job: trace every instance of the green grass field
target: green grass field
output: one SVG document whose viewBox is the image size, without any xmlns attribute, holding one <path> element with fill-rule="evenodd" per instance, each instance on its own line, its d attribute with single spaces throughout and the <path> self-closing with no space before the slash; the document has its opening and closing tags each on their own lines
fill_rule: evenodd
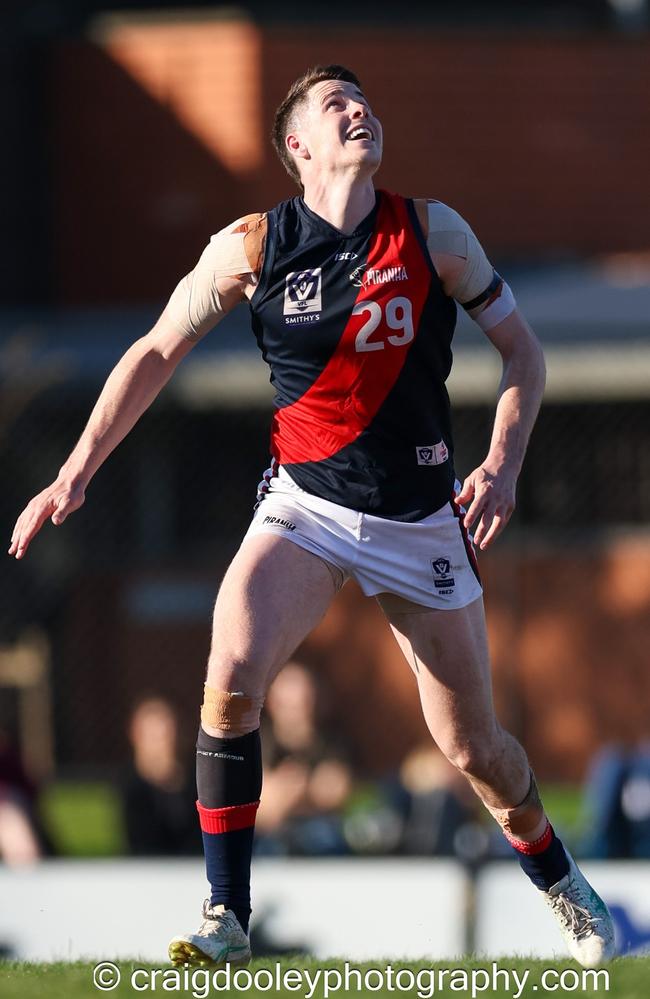
<svg viewBox="0 0 650 999">
<path fill-rule="evenodd" d="M 317 999 L 355 995 L 387 997 L 409 996 L 430 999 L 437 997 L 498 997 L 502 999 L 532 999 L 547 995 L 560 996 L 605 995 L 614 999 L 648 999 L 650 995 L 650 958 L 620 958 L 607 967 L 608 977 L 600 970 L 598 980 L 571 961 L 557 963 L 521 958 L 492 961 L 488 959 L 460 959 L 443 963 L 377 961 L 350 965 L 360 972 L 360 980 L 350 972 L 351 987 L 345 992 L 345 967 L 342 961 L 319 962 L 312 959 L 283 957 L 280 963 L 270 958 L 255 961 L 245 969 L 233 969 L 229 987 L 223 970 L 213 982 L 210 969 L 173 969 L 169 966 L 159 967 L 157 980 L 149 978 L 155 966 L 135 961 L 120 961 L 117 965 L 122 981 L 114 988 L 97 988 L 93 982 L 93 964 L 84 962 L 48 964 L 17 962 L 0 963 L 0 996 L 4 999 L 89 999 L 103 994 L 119 998 L 155 994 L 161 996 L 176 995 L 201 999 L 221 995 L 258 997 L 271 995 Z M 114 971 L 104 969 L 103 985 L 112 984 Z M 497 989 L 493 987 L 493 962 L 499 970 Z M 287 987 L 275 988 L 290 969 L 294 973 L 284 980 Z M 257 986 L 247 987 L 251 977 L 257 976 Z M 387 964 L 392 967 L 392 979 L 387 979 Z M 543 974 L 551 974 L 544 983 Z M 383 975 L 383 988 L 378 974 Z"/>
</svg>

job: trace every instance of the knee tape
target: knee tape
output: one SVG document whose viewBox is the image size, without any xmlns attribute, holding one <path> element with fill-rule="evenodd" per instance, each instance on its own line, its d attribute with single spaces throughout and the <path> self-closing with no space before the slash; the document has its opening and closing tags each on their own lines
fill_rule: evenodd
<svg viewBox="0 0 650 999">
<path fill-rule="evenodd" d="M 201 711 L 201 720 L 203 725 L 239 734 L 244 734 L 242 730 L 250 730 L 258 727 L 259 721 L 258 717 L 262 704 L 261 700 L 254 699 L 247 696 L 242 692 L 226 692 L 218 691 L 205 684 L 204 689 L 204 699 Z"/>
<path fill-rule="evenodd" d="M 531 769 L 530 774 L 530 786 L 527 794 L 523 800 L 518 806 L 508 809 L 496 809 L 486 804 L 488 810 L 499 824 L 507 837 L 517 839 L 522 836 L 526 837 L 536 832 L 545 818 L 545 814 L 534 775 Z"/>
</svg>

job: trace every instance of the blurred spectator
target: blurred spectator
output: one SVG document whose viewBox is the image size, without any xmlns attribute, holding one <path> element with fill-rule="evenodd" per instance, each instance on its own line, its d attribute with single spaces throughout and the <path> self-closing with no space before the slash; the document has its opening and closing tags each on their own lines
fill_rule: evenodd
<svg viewBox="0 0 650 999">
<path fill-rule="evenodd" d="M 262 724 L 262 740 L 264 767 L 264 785 L 257 821 L 257 853 L 266 854 L 330 855 L 349 852 L 342 830 L 341 812 L 350 796 L 353 780 L 347 756 L 338 737 L 329 732 L 322 717 L 324 702 L 314 678 L 302 664 L 292 661 L 285 666 L 269 689 Z"/>
<path fill-rule="evenodd" d="M 41 826 L 36 813 L 36 789 L 26 774 L 19 756 L 6 732 L 0 730 L 0 859 L 9 866 L 15 866 L 33 863 L 50 851 L 50 844 Z"/>
<path fill-rule="evenodd" d="M 196 809 L 196 796 L 194 772 L 188 761 L 187 765 L 181 762 L 178 744 L 178 727 L 175 713 L 166 701 L 156 696 L 142 700 L 134 709 L 129 722 L 128 735 L 133 751 L 132 764 L 123 782 L 123 806 L 128 846 L 131 853 L 137 855 L 181 855 L 201 852 L 201 840 Z"/>
<path fill-rule="evenodd" d="M 585 802 L 588 815 L 586 822 L 589 833 L 583 845 L 583 855 L 601 859 L 623 858 L 650 859 L 650 741 L 631 746 L 613 745 L 604 747 L 593 760 L 585 786 Z"/>
<path fill-rule="evenodd" d="M 481 811 L 478 801 L 463 778 L 430 740 L 411 751 L 402 762 L 397 776 L 383 784 L 386 800 L 399 815 L 401 828 L 396 850 L 409 855 L 458 857 L 463 860 L 472 862 L 483 856 L 488 846 L 488 837 L 480 823 Z"/>
</svg>

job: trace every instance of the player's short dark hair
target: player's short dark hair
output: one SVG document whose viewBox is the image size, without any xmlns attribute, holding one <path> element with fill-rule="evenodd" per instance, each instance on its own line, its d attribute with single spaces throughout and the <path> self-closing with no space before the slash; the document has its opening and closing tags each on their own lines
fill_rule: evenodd
<svg viewBox="0 0 650 999">
<path fill-rule="evenodd" d="M 338 80 L 351 83 L 360 88 L 360 83 L 356 75 L 342 65 L 333 64 L 325 66 L 317 65 L 307 70 L 303 75 L 293 82 L 286 96 L 277 109 L 274 118 L 272 133 L 272 141 L 279 158 L 294 181 L 301 187 L 300 176 L 295 161 L 288 151 L 285 142 L 295 111 L 305 100 L 310 89 L 317 83 L 327 80 Z"/>
</svg>

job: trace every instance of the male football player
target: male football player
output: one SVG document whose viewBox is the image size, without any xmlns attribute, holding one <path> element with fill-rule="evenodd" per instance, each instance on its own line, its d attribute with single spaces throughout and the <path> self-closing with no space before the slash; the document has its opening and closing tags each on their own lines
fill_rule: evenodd
<svg viewBox="0 0 650 999">
<path fill-rule="evenodd" d="M 557 918 L 572 954 L 584 965 L 595 965 L 613 954 L 612 922 L 605 905 L 587 882 L 549 824 L 524 749 L 495 719 L 482 595 L 469 527 L 474 527 L 474 544 L 484 550 L 504 528 L 514 508 L 516 483 L 543 392 L 545 373 L 541 349 L 505 282 L 494 271 L 469 225 L 454 211 L 436 200 L 406 198 L 374 188 L 373 178 L 382 158 L 382 128 L 353 73 L 341 66 L 315 67 L 294 83 L 276 114 L 273 139 L 279 156 L 302 193 L 267 212 L 245 216 L 214 235 L 192 272 L 179 283 L 156 326 L 128 350 L 110 375 L 80 439 L 54 483 L 32 500 L 17 521 L 9 552 L 20 559 L 48 516 L 56 526 L 81 505 L 93 474 L 158 394 L 181 359 L 237 302 L 249 301 L 253 328 L 277 394 L 271 434 L 272 464 L 263 479 L 253 520 L 217 596 L 197 747 L 198 808 L 211 891 L 198 932 L 177 936 L 169 946 L 173 962 L 246 962 L 250 957 L 248 934 L 253 829 L 262 786 L 259 713 L 270 682 L 320 618 L 348 576 L 379 601 L 416 679 L 426 722 L 438 746 L 467 779 L 502 829 L 530 880 Z M 457 302 L 466 309 L 501 355 L 503 368 L 490 447 L 484 461 L 459 484 L 455 478 L 446 379 L 449 373 Z"/>
</svg>

